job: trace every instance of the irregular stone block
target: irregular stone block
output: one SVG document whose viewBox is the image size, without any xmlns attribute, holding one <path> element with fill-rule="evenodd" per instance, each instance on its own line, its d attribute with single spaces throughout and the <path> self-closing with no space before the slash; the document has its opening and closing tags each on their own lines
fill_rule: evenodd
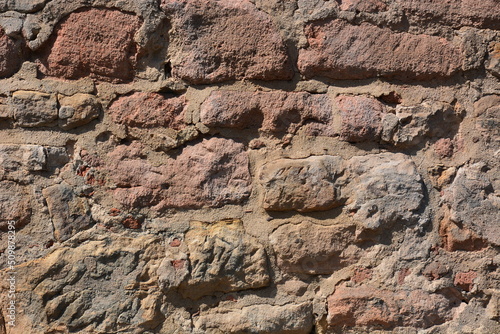
<svg viewBox="0 0 500 334">
<path fill-rule="evenodd" d="M 60 98 L 59 102 L 61 106 L 58 113 L 59 119 L 59 125 L 62 129 L 67 130 L 84 125 L 97 118 L 102 110 L 102 107 L 100 103 L 94 95 L 86 94 L 76 94 L 72 96 Z"/>
<path fill-rule="evenodd" d="M 267 256 L 264 248 L 256 239 L 245 233 L 242 222 L 238 220 L 227 220 L 213 223 L 193 222 L 184 239 L 185 247 L 180 247 L 189 255 L 188 259 L 181 257 L 173 257 L 172 251 L 167 251 L 167 258 L 162 263 L 159 280 L 161 287 L 166 290 L 178 287 L 183 296 L 194 299 L 217 292 L 227 292 L 258 288 L 267 286 L 270 282 L 267 264 Z M 173 247 L 176 255 L 178 246 Z M 178 280 L 175 276 L 180 276 Z"/>
<path fill-rule="evenodd" d="M 133 38 L 140 25 L 140 20 L 136 16 L 116 10 L 91 8 L 72 13 L 56 26 L 52 45 L 48 49 L 44 62 L 45 68 L 40 69 L 47 75 L 69 79 L 77 79 L 88 76 L 100 80 L 115 82 L 127 81 L 133 79 L 136 62 L 137 50 Z"/>
<path fill-rule="evenodd" d="M 0 78 L 10 76 L 16 72 L 19 68 L 23 60 L 22 55 L 22 46 L 20 41 L 17 41 L 10 37 L 6 35 L 4 29 L 0 27 Z"/>
<path fill-rule="evenodd" d="M 348 327 L 362 326 L 367 329 L 391 329 L 400 326 L 423 328 L 441 324 L 451 319 L 452 302 L 439 294 L 430 294 L 422 290 L 392 292 L 387 290 L 379 290 L 370 286 L 350 287 L 336 287 L 335 291 L 328 299 L 328 312 L 327 321 L 330 327 L 344 329 Z"/>
<path fill-rule="evenodd" d="M 477 119 L 476 122 L 476 128 L 481 135 L 495 142 L 500 142 L 500 95 L 490 95 L 484 97 L 477 101 L 474 105 L 474 114 Z"/>
<path fill-rule="evenodd" d="M 312 306 L 308 303 L 300 304 L 288 304 L 283 306 L 265 305 L 254 305 L 244 307 L 240 310 L 224 309 L 216 312 L 205 314 L 202 312 L 194 321 L 194 327 L 196 332 L 211 333 L 221 332 L 226 333 L 264 333 L 297 334 L 310 334 L 313 327 Z"/>
<path fill-rule="evenodd" d="M 193 1 L 179 0 L 162 0 L 162 7 L 168 15 L 171 15 L 173 28 L 176 32 L 170 46 L 172 74 L 193 84 L 204 84 L 234 80 L 246 79 L 269 80 L 288 80 L 294 75 L 285 45 L 276 27 L 268 15 L 256 8 L 254 4 L 247 0 L 235 2 L 230 0 L 197 0 Z"/>
<path fill-rule="evenodd" d="M 296 225 L 290 224 L 286 224 L 279 227 L 270 235 L 270 241 L 277 255 L 278 265 L 281 269 L 287 272 L 313 274 L 330 274 L 350 264 L 354 263 L 357 259 L 356 250 L 356 246 L 351 246 L 355 238 L 355 226 L 326 226 L 316 225 L 309 222 L 303 222 Z"/>
<path fill-rule="evenodd" d="M 279 211 L 295 210 L 301 212 L 327 210 L 343 204 L 344 200 L 341 195 L 339 186 L 336 182 L 336 178 L 343 172 L 343 163 L 341 157 L 329 156 L 315 156 L 304 159 L 282 159 L 265 164 L 260 173 L 260 182 L 263 188 L 263 206 L 266 210 Z"/>
<path fill-rule="evenodd" d="M 50 186 L 42 190 L 42 193 L 46 200 L 51 218 L 54 228 L 54 235 L 57 240 L 61 242 L 70 238 L 77 233 L 89 228 L 92 224 L 92 219 L 90 215 L 90 207 L 86 199 L 76 196 L 71 187 L 65 183 Z"/>
<path fill-rule="evenodd" d="M 41 171 L 46 169 L 46 151 L 43 146 L 35 145 L 0 144 L 0 164 L 4 173 L 15 172 L 24 169 L 31 172 L 34 171 Z"/>
<path fill-rule="evenodd" d="M 343 140 L 351 142 L 376 141 L 379 137 L 381 129 L 381 122 L 382 116 L 385 110 L 384 105 L 372 97 L 358 96 L 340 96 L 335 99 L 336 104 L 340 111 L 342 123 L 340 137 Z"/>
<path fill-rule="evenodd" d="M 486 67 L 487 70 L 491 73 L 497 77 L 500 77 L 500 42 L 493 42 L 495 43 L 491 43 L 490 47 L 492 50 L 490 51 Z"/>
<path fill-rule="evenodd" d="M 117 123 L 133 127 L 145 128 L 162 127 L 172 128 L 178 130 L 185 126 L 184 117 L 184 109 L 186 105 L 185 97 L 169 97 L 156 93 L 146 93 L 138 92 L 131 95 L 121 97 L 114 101 L 108 111 L 112 118 Z"/>
<path fill-rule="evenodd" d="M 346 190 L 350 194 L 348 210 L 354 213 L 353 218 L 366 229 L 375 230 L 389 228 L 395 224 L 416 223 L 420 217 L 419 212 L 422 206 L 424 197 L 421 178 L 412 159 L 402 154 L 383 153 L 371 155 L 354 157 L 349 160 L 349 168 L 352 179 Z"/>
<path fill-rule="evenodd" d="M 0 230 L 4 231 L 8 231 L 8 221 L 14 221 L 15 228 L 20 228 L 29 223 L 31 215 L 31 209 L 30 196 L 23 187 L 14 182 L 8 181 L 2 181 L 0 184 Z"/>
<path fill-rule="evenodd" d="M 306 135 L 316 135 L 333 136 L 334 132 L 332 124 L 332 104 L 327 94 L 313 94 L 301 92 L 258 92 L 224 91 L 213 91 L 202 105 L 200 111 L 200 118 L 202 123 L 210 127 L 223 127 L 243 129 L 253 127 L 260 127 L 261 131 L 268 133 L 294 133 L 303 128 Z"/>
<path fill-rule="evenodd" d="M 455 27 L 466 26 L 472 26 L 491 29 L 500 29 L 500 15 L 498 11 L 498 2 L 495 0 L 486 0 L 480 1 L 466 0 L 433 1 L 431 0 L 397 0 L 397 7 L 403 9 L 405 13 L 413 24 L 422 24 L 422 22 L 437 22 Z"/>
<path fill-rule="evenodd" d="M 456 223 L 473 232 L 480 238 L 496 246 L 500 245 L 500 202 L 495 194 L 495 190 L 488 176 L 483 169 L 486 166 L 482 163 L 470 164 L 459 169 L 455 178 L 452 184 L 444 190 L 443 199 L 449 211 L 449 218 L 452 222 Z"/>
<path fill-rule="evenodd" d="M 34 12 L 42 8 L 47 1 L 48 0 L 14 0 L 16 1 L 8 0 L 0 0 L 0 12 L 9 11 L 16 11 L 25 13 L 29 13 Z"/>
<path fill-rule="evenodd" d="M 335 79 L 362 79 L 380 76 L 396 78 L 401 80 L 414 79 L 421 80 L 439 77 L 448 77 L 460 70 L 463 62 L 463 56 L 461 50 L 453 45 L 445 39 L 433 36 L 394 32 L 387 28 L 380 28 L 367 23 L 362 23 L 356 26 L 338 19 L 329 21 L 317 21 L 306 25 L 305 32 L 310 46 L 299 51 L 298 68 L 305 77 L 324 76 Z"/>
<path fill-rule="evenodd" d="M 340 7 L 341 10 L 348 11 L 376 13 L 387 10 L 388 7 L 384 1 L 378 0 L 341 0 Z"/>
<path fill-rule="evenodd" d="M 10 104 L 13 111 L 13 116 L 17 126 L 26 127 L 51 126 L 58 117 L 57 100 L 54 95 L 32 91 L 17 91 L 14 92 L 10 101 Z"/>
</svg>

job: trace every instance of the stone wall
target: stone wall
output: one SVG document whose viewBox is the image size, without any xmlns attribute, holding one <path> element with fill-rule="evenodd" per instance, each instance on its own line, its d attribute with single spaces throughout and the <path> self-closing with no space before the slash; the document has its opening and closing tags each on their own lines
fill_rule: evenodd
<svg viewBox="0 0 500 334">
<path fill-rule="evenodd" d="M 500 333 L 500 305 L 500 2 L 491 0 L 0 0 L 0 261 L 1 267 L 0 334 L 125 333 L 138 334 L 225 333 L 390 333 L 405 334 Z M 16 271 L 15 298 L 8 295 L 11 271 Z M 8 269 L 8 252 L 15 254 L 15 268 Z M 15 327 L 8 305 L 15 300 Z"/>
</svg>

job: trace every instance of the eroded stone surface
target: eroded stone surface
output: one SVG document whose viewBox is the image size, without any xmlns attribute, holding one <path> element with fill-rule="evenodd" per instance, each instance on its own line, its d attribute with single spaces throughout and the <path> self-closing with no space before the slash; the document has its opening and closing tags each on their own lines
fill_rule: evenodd
<svg viewBox="0 0 500 334">
<path fill-rule="evenodd" d="M 160 127 L 166 127 L 176 129 L 182 128 L 184 124 L 184 116 L 183 112 L 186 104 L 184 97 L 169 97 L 154 93 L 134 93 L 134 94 L 117 99 L 111 106 L 108 111 L 115 122 L 133 127 L 147 128 Z"/>
<path fill-rule="evenodd" d="M 263 206 L 266 210 L 279 211 L 295 210 L 301 212 L 327 210 L 342 205 L 343 201 L 340 191 L 340 187 L 336 183 L 336 179 L 343 171 L 343 162 L 340 157 L 328 156 L 318 156 L 305 159 L 281 159 L 264 165 L 260 174 L 260 181 L 263 187 Z"/>
<path fill-rule="evenodd" d="M 283 41 L 274 23 L 264 12 L 260 11 L 249 1 L 243 1 L 235 2 L 228 0 L 217 1 L 207 0 L 188 1 L 184 0 L 162 0 L 162 8 L 173 17 L 172 24 L 177 33 L 172 43 L 179 49 L 171 53 L 172 75 L 195 84 L 213 83 L 238 79 L 279 80 L 291 79 L 293 74 L 290 61 Z"/>
<path fill-rule="evenodd" d="M 298 64 L 300 72 L 307 77 L 324 76 L 336 79 L 361 79 L 380 76 L 402 79 L 426 79 L 438 77 L 446 77 L 455 73 L 461 68 L 463 57 L 460 50 L 444 39 L 432 36 L 393 32 L 386 28 L 380 28 L 366 23 L 356 26 L 341 20 L 334 20 L 330 21 L 321 21 L 308 24 L 305 29 L 309 44 L 307 48 L 300 50 Z"/>
<path fill-rule="evenodd" d="M 5 30 L 0 26 L 0 78 L 9 76 L 15 73 L 18 69 L 22 62 L 22 54 L 21 43 L 6 35 Z"/>
<path fill-rule="evenodd" d="M 53 125 L 53 122 L 58 118 L 57 100 L 55 96 L 50 94 L 32 91 L 17 91 L 13 93 L 10 103 L 13 113 L 14 120 L 19 127 L 33 127 Z"/>
<path fill-rule="evenodd" d="M 31 215 L 30 195 L 23 187 L 14 182 L 8 181 L 2 181 L 0 184 L 0 230 L 4 231 L 8 231 L 8 222 L 13 220 L 17 229 L 29 223 Z"/>
<path fill-rule="evenodd" d="M 332 124 L 332 104 L 327 94 L 318 94 L 287 92 L 256 92 L 224 91 L 214 91 L 204 102 L 201 107 L 200 114 L 201 122 L 210 127 L 224 127 L 241 129 L 250 128 L 260 128 L 262 132 L 275 134 L 284 133 L 294 133 L 303 128 L 306 135 L 318 135 L 331 136 L 335 133 Z"/>
<path fill-rule="evenodd" d="M 375 141 L 378 139 L 381 129 L 381 121 L 384 110 L 385 109 L 382 103 L 371 97 L 357 96 L 340 96 L 335 99 L 335 101 L 341 113 L 341 117 L 342 121 L 340 137 L 342 139 L 350 142 Z"/>
<path fill-rule="evenodd" d="M 227 292 L 258 288 L 267 286 L 270 282 L 267 263 L 267 257 L 264 247 L 254 238 L 245 233 L 241 220 L 228 220 L 214 223 L 195 222 L 185 236 L 186 251 L 188 258 L 180 258 L 175 246 L 175 252 L 167 249 L 167 257 L 162 263 L 159 273 L 160 285 L 167 290 L 178 285 L 181 292 L 184 296 L 195 299 L 218 292 Z"/>
<path fill-rule="evenodd" d="M 355 231 L 355 226 L 324 226 L 316 225 L 306 221 L 297 225 L 289 224 L 282 225 L 273 232 L 270 236 L 270 241 L 278 257 L 278 264 L 282 270 L 295 273 L 320 274 L 329 274 L 334 272 L 345 266 L 355 262 L 357 257 L 357 250 L 355 246 L 348 247 L 353 243 Z"/>
<path fill-rule="evenodd" d="M 69 79 L 76 79 L 88 76 L 101 80 L 110 81 L 125 81 L 133 79 L 137 49 L 133 39 L 135 33 L 140 25 L 139 19 L 133 15 L 110 9 L 99 9 L 93 8 L 74 12 L 60 23 L 54 34 L 54 41 L 44 62 L 45 67 L 41 70 L 48 75 Z"/>
<path fill-rule="evenodd" d="M 67 97 L 63 97 L 59 99 L 60 108 L 58 113 L 59 125 L 62 129 L 67 130 L 84 125 L 99 117 L 102 107 L 100 103 L 94 95 L 86 94 L 77 94 Z"/>
</svg>

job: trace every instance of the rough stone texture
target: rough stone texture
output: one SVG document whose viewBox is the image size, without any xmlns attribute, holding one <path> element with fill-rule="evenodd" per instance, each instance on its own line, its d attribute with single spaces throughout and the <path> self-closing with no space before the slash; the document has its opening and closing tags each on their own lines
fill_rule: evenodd
<svg viewBox="0 0 500 334">
<path fill-rule="evenodd" d="M 246 234 L 242 226 L 242 222 L 238 220 L 230 220 L 212 223 L 195 222 L 185 236 L 185 246 L 181 246 L 181 251 L 185 248 L 188 258 L 179 258 L 178 245 L 170 246 L 167 252 L 167 258 L 163 261 L 158 273 L 161 287 L 168 290 L 174 287 L 179 287 L 181 294 L 189 298 L 197 299 L 205 295 L 212 295 L 215 291 L 227 292 L 259 288 L 269 285 L 270 279 L 267 267 L 267 257 L 264 247 L 254 238 Z"/>
<path fill-rule="evenodd" d="M 59 125 L 62 129 L 67 130 L 84 125 L 97 118 L 101 112 L 102 108 L 101 104 L 98 101 L 95 96 L 88 94 L 76 94 L 69 97 L 63 97 L 59 99 L 60 108 L 58 113 Z"/>
<path fill-rule="evenodd" d="M 262 132 L 275 134 L 284 133 L 294 133 L 303 128 L 305 133 L 309 135 L 318 135 L 331 136 L 335 133 L 332 124 L 332 105 L 328 96 L 321 94 L 274 92 L 250 92 L 228 91 L 215 91 L 202 104 L 200 112 L 201 122 L 210 127 L 223 127 L 240 129 L 251 128 L 259 128 Z"/>
<path fill-rule="evenodd" d="M 493 185 L 487 176 L 481 170 L 487 166 L 481 163 L 478 163 L 460 168 L 452 184 L 444 190 L 444 200 L 449 210 L 451 221 L 472 231 L 482 238 L 493 244 L 498 246 L 500 242 L 500 204 Z"/>
<path fill-rule="evenodd" d="M 163 127 L 172 128 L 178 130 L 184 126 L 184 117 L 185 99 L 182 97 L 172 97 L 168 98 L 156 93 L 135 93 L 118 99 L 109 107 L 109 112 L 113 120 L 118 123 L 133 127 L 149 128 L 156 127 Z"/>
<path fill-rule="evenodd" d="M 270 17 L 263 12 L 258 10 L 250 1 L 240 1 L 236 3 L 229 0 L 216 1 L 210 0 L 198 0 L 194 1 L 178 0 L 162 0 L 162 5 L 167 14 L 173 16 L 172 25 L 178 33 L 172 44 L 180 46 L 177 51 L 171 53 L 172 75 L 194 84 L 204 84 L 239 79 L 278 80 L 290 79 L 293 74 L 287 50 L 281 37 Z"/>
<path fill-rule="evenodd" d="M 50 124 L 58 118 L 57 101 L 54 95 L 31 91 L 17 91 L 12 96 L 10 104 L 13 111 L 13 117 L 17 125 L 21 127 L 34 127 L 52 125 Z"/>
<path fill-rule="evenodd" d="M 269 333 L 292 334 L 309 334 L 313 326 L 312 317 L 312 309 L 310 304 L 304 303 L 296 305 L 291 304 L 282 306 L 262 305 L 257 305 L 245 307 L 240 310 L 223 310 L 219 313 L 205 314 L 202 313 L 194 322 L 194 333 Z"/>
<path fill-rule="evenodd" d="M 22 62 L 22 50 L 21 43 L 8 36 L 3 28 L 0 27 L 0 78 L 9 76 L 15 73 L 18 69 Z"/>
<path fill-rule="evenodd" d="M 384 106 L 378 101 L 373 98 L 360 96 L 339 96 L 335 101 L 341 113 L 342 125 L 340 136 L 341 139 L 351 142 L 374 141 L 378 139 L 381 129 L 381 120 L 384 110 Z"/>
<path fill-rule="evenodd" d="M 173 334 L 285 333 L 290 334 L 500 334 L 500 216 L 500 158 L 499 20 L 496 0 L 421 0 L 239 0 L 0 0 L 0 334 Z M 9 296 L 11 272 L 16 271 L 15 299 Z M 16 324 L 11 327 L 12 313 L 8 303 L 15 302 Z"/>
<path fill-rule="evenodd" d="M 419 218 L 419 210 L 423 203 L 424 196 L 421 178 L 412 160 L 401 154 L 384 153 L 377 155 L 351 158 L 349 169 L 354 175 L 353 194 L 349 208 L 353 213 L 353 218 L 361 224 L 366 229 L 374 230 L 390 228 L 395 224 L 416 223 Z"/>
<path fill-rule="evenodd" d="M 124 81 L 132 79 L 136 62 L 137 49 L 133 40 L 134 34 L 139 27 L 139 19 L 130 14 L 123 13 L 117 10 L 103 9 L 89 9 L 70 14 L 59 26 L 56 30 L 53 43 L 44 62 L 44 67 L 42 71 L 48 75 L 69 79 L 76 79 L 88 76 L 101 80 L 110 81 Z"/>
<path fill-rule="evenodd" d="M 467 25 L 492 29 L 500 29 L 500 15 L 498 12 L 498 2 L 495 0 L 486 0 L 479 2 L 471 0 L 453 0 L 442 2 L 437 2 L 430 0 L 397 0 L 397 4 L 409 17 L 411 21 L 415 20 L 417 22 L 422 21 L 426 22 L 430 21 L 444 23 L 454 27 L 467 26 Z"/>
<path fill-rule="evenodd" d="M 364 23 L 358 26 L 351 25 L 341 20 L 333 20 L 310 23 L 306 26 L 305 31 L 309 44 L 307 48 L 300 50 L 298 64 L 300 72 L 307 77 L 324 76 L 336 79 L 362 79 L 380 76 L 401 79 L 416 79 L 420 80 L 441 77 L 446 77 L 455 73 L 461 68 L 463 57 L 460 50 L 445 39 L 426 35 L 414 35 L 406 33 L 397 33 L 385 28 L 379 28 L 370 24 Z"/>
<path fill-rule="evenodd" d="M 340 191 L 339 186 L 335 184 L 335 180 L 343 171 L 342 161 L 341 157 L 325 156 L 318 157 L 310 157 L 306 159 L 282 159 L 266 164 L 261 171 L 260 178 L 263 188 L 263 206 L 266 210 L 279 211 L 295 210 L 301 212 L 327 210 L 339 206 L 343 203 Z"/>
<path fill-rule="evenodd" d="M 329 274 L 334 272 L 345 266 L 356 262 L 357 254 L 356 256 L 357 249 L 353 246 L 349 246 L 354 240 L 355 226 L 321 226 L 315 225 L 309 222 L 303 222 L 297 225 L 287 224 L 281 226 L 270 235 L 270 241 L 274 248 L 278 256 L 278 265 L 286 272 L 316 274 Z"/>
<path fill-rule="evenodd" d="M 430 294 L 422 290 L 416 289 L 410 292 L 404 291 L 394 292 L 386 290 L 381 290 L 368 286 L 361 286 L 356 288 L 340 287 L 328 298 L 328 322 L 330 326 L 340 328 L 360 326 L 365 328 L 382 329 L 392 329 L 398 326 L 425 328 L 441 324 L 450 319 L 451 302 L 441 295 L 437 294 Z"/>
</svg>

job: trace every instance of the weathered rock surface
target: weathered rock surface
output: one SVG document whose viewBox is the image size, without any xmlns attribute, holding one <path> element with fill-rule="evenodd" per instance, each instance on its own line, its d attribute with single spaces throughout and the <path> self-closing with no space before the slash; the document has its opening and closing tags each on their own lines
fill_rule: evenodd
<svg viewBox="0 0 500 334">
<path fill-rule="evenodd" d="M 95 96 L 88 94 L 77 94 L 67 97 L 63 97 L 59 99 L 60 108 L 58 113 L 59 125 L 62 129 L 67 130 L 84 125 L 99 117 L 102 107 Z"/>
<path fill-rule="evenodd" d="M 270 277 L 268 272 L 267 257 L 264 247 L 254 238 L 245 233 L 241 220 L 227 220 L 222 222 L 209 223 L 197 222 L 193 223 L 190 230 L 186 233 L 184 241 L 185 246 L 181 247 L 181 251 L 185 250 L 189 257 L 179 256 L 177 245 L 167 247 L 167 257 L 162 263 L 159 270 L 159 281 L 162 288 L 167 290 L 172 288 L 179 287 L 181 293 L 186 297 L 196 299 L 206 295 L 211 295 L 217 292 L 227 292 L 266 287 L 270 282 Z"/>
<path fill-rule="evenodd" d="M 430 294 L 422 290 L 392 292 L 387 290 L 381 290 L 368 286 L 361 286 L 356 288 L 340 287 L 328 298 L 328 324 L 334 328 L 340 328 L 362 326 L 366 328 L 392 329 L 399 326 L 425 328 L 443 323 L 451 318 L 449 311 L 452 307 L 451 301 L 438 294 Z"/>
<path fill-rule="evenodd" d="M 278 264 L 282 270 L 294 273 L 319 274 L 330 274 L 338 270 L 343 267 L 356 262 L 357 256 L 357 250 L 355 246 L 349 246 L 354 242 L 355 226 L 319 226 L 306 221 L 297 225 L 289 224 L 282 225 L 273 232 L 270 236 L 270 241 L 278 257 Z"/>
<path fill-rule="evenodd" d="M 172 17 L 172 24 L 177 34 L 172 42 L 177 51 L 171 52 L 172 75 L 194 84 L 203 84 L 241 79 L 274 80 L 289 80 L 293 75 L 291 64 L 284 42 L 271 18 L 263 12 L 258 10 L 250 1 L 241 1 L 236 3 L 229 0 L 216 1 L 206 0 L 187 1 L 183 0 L 162 0 L 162 7 L 168 15 Z"/>
<path fill-rule="evenodd" d="M 218 313 L 201 314 L 194 322 L 194 333 L 264 333 L 297 334 L 303 334 L 310 333 L 313 326 L 312 315 L 312 308 L 310 304 L 304 303 L 296 305 L 290 304 L 281 306 L 263 305 L 256 305 L 244 307 L 240 310 L 223 310 Z"/>
<path fill-rule="evenodd" d="M 31 215 L 30 199 L 29 194 L 23 187 L 14 182 L 8 181 L 2 181 L 0 184 L 0 230 L 7 231 L 9 221 L 15 221 L 14 225 L 19 228 L 29 223 Z"/>
<path fill-rule="evenodd" d="M 348 209 L 354 213 L 353 218 L 367 229 L 374 230 L 390 228 L 396 224 L 416 223 L 419 218 L 419 211 L 422 207 L 424 197 L 421 177 L 418 172 L 415 165 L 411 159 L 401 154 L 384 153 L 380 154 L 350 158 L 349 167 L 355 181 L 348 186 L 353 190 Z"/>
<path fill-rule="evenodd" d="M 184 123 L 184 116 L 183 112 L 186 104 L 184 97 L 168 97 L 155 93 L 134 93 L 134 94 L 117 99 L 111 106 L 108 111 L 115 122 L 133 127 L 147 128 L 160 127 L 172 128 L 177 130 L 183 127 Z"/>
<path fill-rule="evenodd" d="M 382 116 L 384 112 L 384 108 L 383 104 L 371 97 L 357 96 L 341 96 L 334 99 L 341 113 L 342 124 L 341 129 L 340 138 L 350 142 L 375 141 L 377 140 L 380 134 Z"/>
<path fill-rule="evenodd" d="M 327 210 L 342 205 L 343 201 L 339 186 L 335 181 L 343 171 L 343 162 L 340 157 L 328 156 L 318 156 L 305 159 L 281 159 L 264 165 L 260 174 L 260 179 L 263 189 L 263 205 L 264 209 L 274 211 L 280 211 L 295 210 L 301 212 Z"/>
<path fill-rule="evenodd" d="M 205 100 L 201 107 L 200 114 L 201 122 L 210 127 L 223 127 L 241 129 L 255 127 L 266 133 L 296 133 L 301 127 L 307 135 L 318 135 L 331 136 L 335 133 L 332 124 L 332 104 L 327 94 L 316 94 L 288 92 L 255 92 L 227 91 L 215 91 Z"/>
<path fill-rule="evenodd" d="M 131 80 L 133 77 L 136 61 L 137 48 L 134 42 L 133 38 L 140 25 L 139 19 L 133 15 L 124 13 L 118 10 L 92 8 L 72 13 L 60 23 L 55 33 L 53 43 L 44 62 L 43 72 L 48 75 L 69 79 L 77 79 L 88 76 L 96 79 L 115 82 Z"/>
<path fill-rule="evenodd" d="M 21 127 L 34 127 L 51 125 L 58 118 L 57 100 L 55 95 L 31 91 L 17 91 L 13 93 L 10 103 L 13 114 L 13 117 L 17 125 Z"/>
<path fill-rule="evenodd" d="M 2 27 L 0 27 L 0 78 L 9 76 L 13 74 L 17 71 L 20 66 L 22 62 L 22 50 L 21 43 L 8 36 L 7 35 Z"/>
<path fill-rule="evenodd" d="M 496 245 L 500 245 L 500 203 L 496 190 L 486 174 L 482 171 L 486 166 L 480 162 L 472 165 L 465 166 L 459 169 L 453 182 L 449 187 L 445 189 L 443 198 L 449 210 L 451 221 L 470 230 L 491 244 Z"/>
<path fill-rule="evenodd" d="M 463 57 L 460 50 L 444 39 L 433 36 L 393 32 L 386 28 L 381 28 L 365 23 L 356 26 L 340 20 L 312 22 L 304 28 L 309 44 L 307 48 L 300 50 L 298 64 L 300 72 L 307 77 L 324 76 L 336 79 L 361 79 L 381 76 L 407 80 L 412 79 L 420 80 L 441 77 L 451 76 L 461 68 Z"/>
</svg>

